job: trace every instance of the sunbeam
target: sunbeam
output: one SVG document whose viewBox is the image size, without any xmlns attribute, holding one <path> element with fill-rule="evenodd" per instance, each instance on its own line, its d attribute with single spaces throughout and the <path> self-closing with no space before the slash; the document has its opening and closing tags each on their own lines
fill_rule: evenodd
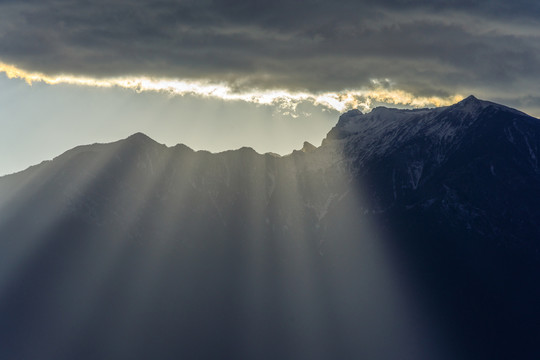
<svg viewBox="0 0 540 360">
<path fill-rule="evenodd" d="M 93 0 L 0 0 L 0 360 L 223 360 L 473 360 L 540 359 L 540 119 L 535 118 L 540 112 L 540 1 L 389 1 Z"/>
<path fill-rule="evenodd" d="M 343 150 L 339 141 L 327 142 L 321 148 L 294 152 L 287 156 L 261 155 L 248 148 L 216 154 L 197 152 L 182 146 L 167 148 L 139 133 L 121 142 L 76 149 L 39 168 L 41 174 L 19 191 L 34 187 L 37 192 L 46 191 L 51 196 L 44 208 L 35 210 L 51 215 L 39 217 L 45 224 L 33 233 L 31 243 L 21 241 L 18 252 L 4 248 L 15 260 L 3 264 L 2 298 L 8 299 L 18 293 L 18 287 L 10 290 L 9 283 L 36 281 L 35 268 L 49 278 L 44 285 L 52 291 L 35 310 L 38 314 L 45 305 L 63 309 L 64 318 L 48 320 L 55 326 L 54 338 L 43 344 L 39 353 L 43 359 L 54 358 L 56 354 L 72 358 L 87 341 L 108 342 L 102 350 L 121 358 L 155 353 L 160 346 L 168 344 L 165 351 L 185 351 L 202 347 L 202 339 L 211 338 L 216 348 L 203 351 L 209 356 L 218 352 L 248 358 L 278 358 L 294 352 L 311 359 L 327 359 L 334 354 L 357 354 L 376 359 L 444 358 L 438 351 L 442 346 L 425 314 L 419 311 L 421 299 L 409 291 L 415 285 L 405 283 L 384 238 L 366 216 L 361 184 L 353 181 L 349 160 L 339 157 Z M 173 347 L 172 333 L 182 334 L 183 340 Z M 4 306 L 16 313 L 21 305 L 8 302 Z M 35 336 L 42 337 L 45 327 L 37 326 Z M 59 173 L 51 177 L 47 171 L 51 165 Z M 148 329 L 153 329 L 155 337 L 149 337 Z M 53 185 L 61 185 L 60 193 Z"/>
</svg>

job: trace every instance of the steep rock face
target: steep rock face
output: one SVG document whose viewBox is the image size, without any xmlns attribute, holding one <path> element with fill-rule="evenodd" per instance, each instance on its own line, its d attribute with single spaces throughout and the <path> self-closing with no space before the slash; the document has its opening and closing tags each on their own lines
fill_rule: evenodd
<svg viewBox="0 0 540 360">
<path fill-rule="evenodd" d="M 540 238 L 540 227 L 536 225 L 540 219 L 536 200 L 540 194 L 540 170 L 537 163 L 537 154 L 540 149 L 539 121 L 520 112 L 497 104 L 478 100 L 472 96 L 455 105 L 436 109 L 404 110 L 377 108 L 365 115 L 353 111 L 343 115 L 337 125 L 327 136 L 326 144 L 341 143 L 353 177 L 365 189 L 371 209 L 377 211 L 401 212 L 406 210 L 417 211 L 422 214 L 437 214 L 438 221 L 445 222 L 500 241 L 526 242 Z"/>
<path fill-rule="evenodd" d="M 353 111 L 343 115 L 335 128 L 330 131 L 323 147 L 337 145 L 343 148 L 343 158 L 358 189 L 362 189 L 364 213 L 370 213 L 379 226 L 391 235 L 394 250 L 430 291 L 434 306 L 444 310 L 445 321 L 464 335 L 468 353 L 475 353 L 477 358 L 505 358 L 519 354 L 526 358 L 535 357 L 529 345 L 539 340 L 538 320 L 540 316 L 532 304 L 540 300 L 539 280 L 540 198 L 540 173 L 536 162 L 540 145 L 540 121 L 510 108 L 470 97 L 455 105 L 431 110 L 402 110 L 379 108 L 365 115 Z"/>
<path fill-rule="evenodd" d="M 366 115 L 354 109 L 343 115 L 319 148 L 305 142 L 302 150 L 283 157 L 257 153 L 249 148 L 213 154 L 179 145 L 169 148 L 139 133 L 116 143 L 81 146 L 20 173 L 0 178 L 0 337 L 2 358 L 81 359 L 112 358 L 259 358 L 332 359 L 336 358 L 409 359 L 504 359 L 519 354 L 523 358 L 536 358 L 539 332 L 537 303 L 540 299 L 538 260 L 540 225 L 540 122 L 516 110 L 471 97 L 445 108 L 410 110 L 378 108 Z"/>
</svg>

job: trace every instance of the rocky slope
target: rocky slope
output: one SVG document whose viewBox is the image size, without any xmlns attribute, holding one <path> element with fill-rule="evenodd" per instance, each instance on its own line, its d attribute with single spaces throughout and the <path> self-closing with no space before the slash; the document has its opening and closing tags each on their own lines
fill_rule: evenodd
<svg viewBox="0 0 540 360">
<path fill-rule="evenodd" d="M 477 359 L 536 358 L 539 354 L 535 345 L 540 339 L 538 244 L 540 237 L 540 121 L 516 110 L 472 97 L 445 108 L 410 110 L 377 108 L 366 115 L 354 110 L 342 115 L 319 148 L 309 144 L 287 156 L 260 154 L 248 148 L 216 154 L 192 150 L 182 145 L 168 148 L 139 133 L 115 143 L 81 146 L 23 172 L 0 178 L 0 355 L 4 358 L 79 359 L 209 358 L 310 359 L 360 358 L 383 359 Z"/>
</svg>

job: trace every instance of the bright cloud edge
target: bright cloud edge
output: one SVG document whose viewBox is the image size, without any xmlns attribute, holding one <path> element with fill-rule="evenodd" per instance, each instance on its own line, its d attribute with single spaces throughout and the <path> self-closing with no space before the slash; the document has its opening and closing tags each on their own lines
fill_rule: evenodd
<svg viewBox="0 0 540 360">
<path fill-rule="evenodd" d="M 432 96 L 428 97 L 418 96 L 403 90 L 391 88 L 385 88 L 379 85 L 377 81 L 372 82 L 373 86 L 369 88 L 344 90 L 337 92 L 323 92 L 319 93 L 299 92 L 293 92 L 283 89 L 278 90 L 262 89 L 252 89 L 240 91 L 235 91 L 228 84 L 206 80 L 187 80 L 147 77 L 115 77 L 99 79 L 89 77 L 65 74 L 52 76 L 37 72 L 26 71 L 16 66 L 0 62 L 0 72 L 6 75 L 10 79 L 21 79 L 30 84 L 37 82 L 53 85 L 61 84 L 102 88 L 111 88 L 115 87 L 129 89 L 138 92 L 162 92 L 178 96 L 190 95 L 232 101 L 240 101 L 262 105 L 275 105 L 283 109 L 294 110 L 301 102 L 307 102 L 341 112 L 354 108 L 365 110 L 371 109 L 374 102 L 415 107 L 414 108 L 447 106 L 462 100 L 463 96 L 458 94 L 445 97 Z"/>
</svg>

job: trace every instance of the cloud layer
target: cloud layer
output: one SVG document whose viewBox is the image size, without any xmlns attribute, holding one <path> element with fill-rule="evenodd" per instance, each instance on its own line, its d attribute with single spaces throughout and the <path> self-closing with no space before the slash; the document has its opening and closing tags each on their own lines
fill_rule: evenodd
<svg viewBox="0 0 540 360">
<path fill-rule="evenodd" d="M 11 65 L 0 63 L 0 73 L 4 73 L 10 79 L 23 79 L 29 84 L 37 82 L 53 85 L 63 84 L 107 88 L 115 87 L 133 90 L 139 92 L 159 92 L 182 96 L 189 95 L 231 101 L 242 101 L 262 105 L 272 105 L 277 106 L 287 114 L 295 115 L 297 106 L 302 103 L 307 102 L 341 112 L 353 108 L 358 108 L 366 110 L 372 108 L 373 102 L 402 105 L 416 107 L 443 106 L 452 104 L 464 98 L 459 95 L 445 97 L 429 96 L 418 96 L 401 90 L 389 89 L 377 81 L 372 81 L 372 87 L 358 90 L 347 90 L 336 92 L 321 92 L 315 93 L 292 91 L 285 89 L 274 90 L 270 89 L 235 89 L 225 82 L 219 83 L 207 81 L 168 79 L 149 77 L 127 77 L 97 78 L 68 75 L 62 75 L 52 76 L 36 72 L 29 72 Z"/>
<path fill-rule="evenodd" d="M 239 1 L 225 0 L 131 0 L 88 1 L 78 0 L 20 0 L 16 1 L 0 1 L 0 61 L 25 69 L 49 75 L 69 74 L 96 79 L 132 76 L 225 84 L 233 92 L 245 92 L 249 89 L 264 91 L 284 89 L 292 93 L 337 93 L 349 89 L 372 89 L 374 83 L 388 91 L 401 91 L 414 96 L 448 98 L 458 94 L 473 94 L 519 106 L 539 107 L 540 81 L 540 26 L 537 21 L 540 11 L 540 4 L 528 1 L 397 1 L 308 0 L 304 1 L 266 0 Z"/>
</svg>

